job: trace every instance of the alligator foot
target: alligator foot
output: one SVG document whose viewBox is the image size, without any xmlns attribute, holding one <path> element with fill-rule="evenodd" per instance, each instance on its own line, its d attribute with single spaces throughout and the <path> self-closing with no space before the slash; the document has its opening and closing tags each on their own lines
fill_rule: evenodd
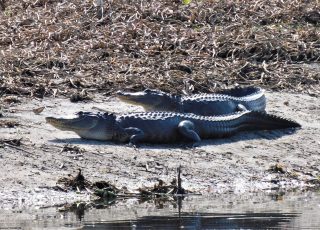
<svg viewBox="0 0 320 230">
<path fill-rule="evenodd" d="M 139 142 L 143 141 L 144 137 L 145 137 L 144 132 L 140 129 L 132 127 L 130 127 L 125 129 L 126 134 L 130 136 L 129 143 L 129 145 L 134 146 L 136 146 Z"/>
<path fill-rule="evenodd" d="M 141 146 L 135 143 L 130 142 L 124 146 L 129 147 L 135 149 L 135 150 L 139 148 Z"/>
<path fill-rule="evenodd" d="M 241 112 L 249 110 L 242 104 L 238 104 L 237 107 L 237 111 L 241 111 Z"/>
<path fill-rule="evenodd" d="M 181 121 L 178 126 L 178 131 L 179 129 L 180 134 L 188 140 L 193 142 L 194 143 L 200 142 L 201 140 L 199 136 L 195 130 L 194 129 L 194 125 L 191 121 L 187 120 L 183 120 L 185 121 Z"/>
<path fill-rule="evenodd" d="M 196 142 L 192 144 L 192 148 L 199 147 L 200 146 L 200 142 Z"/>
<path fill-rule="evenodd" d="M 188 149 L 193 149 L 200 146 L 200 142 L 197 142 L 193 143 L 185 143 L 181 145 L 181 148 L 183 149 L 190 150 Z"/>
</svg>

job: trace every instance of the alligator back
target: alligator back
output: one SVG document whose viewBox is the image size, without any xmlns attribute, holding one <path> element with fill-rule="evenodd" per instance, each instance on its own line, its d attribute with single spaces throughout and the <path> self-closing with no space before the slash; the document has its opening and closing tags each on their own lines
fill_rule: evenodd
<svg viewBox="0 0 320 230">
<path fill-rule="evenodd" d="M 259 93 L 264 91 L 261 88 L 253 86 L 249 86 L 247 87 L 238 87 L 227 89 L 223 89 L 216 92 L 216 94 L 220 94 L 227 95 L 233 97 L 246 97 L 250 95 L 258 94 Z"/>
<path fill-rule="evenodd" d="M 220 115 L 232 113 L 238 111 L 238 105 L 240 104 L 244 106 L 247 110 L 256 111 L 265 111 L 266 105 L 266 100 L 263 89 L 256 87 L 247 87 L 245 88 L 237 88 L 221 91 L 216 94 L 194 94 L 196 95 L 182 97 L 181 102 L 182 106 L 181 107 L 183 112 L 193 113 L 206 116 L 215 115 Z"/>
<path fill-rule="evenodd" d="M 264 111 L 266 106 L 266 98 L 262 89 L 257 87 L 247 87 L 243 88 L 237 88 L 220 91 L 219 93 L 213 94 L 196 94 L 188 96 L 182 96 L 172 95 L 156 90 L 145 90 L 141 92 L 132 93 L 128 92 L 118 91 L 117 95 L 120 100 L 133 104 L 143 106 L 146 111 L 166 111 L 198 114 L 199 115 L 210 116 L 227 114 L 235 112 L 239 110 L 239 104 L 243 105 L 247 110 L 258 111 Z"/>
<path fill-rule="evenodd" d="M 122 129 L 131 128 L 135 128 L 142 131 L 144 134 L 144 142 L 162 143 L 167 142 L 173 142 L 181 140 L 186 140 L 186 138 L 179 133 L 178 126 L 184 121 L 190 121 L 194 126 L 192 129 L 198 134 L 200 138 L 216 138 L 229 136 L 241 131 L 258 130 L 268 130 L 300 127 L 299 123 L 276 116 L 254 111 L 244 111 L 222 116 L 203 116 L 191 114 L 164 112 L 132 113 L 118 116 L 116 120 L 118 124 Z"/>
</svg>

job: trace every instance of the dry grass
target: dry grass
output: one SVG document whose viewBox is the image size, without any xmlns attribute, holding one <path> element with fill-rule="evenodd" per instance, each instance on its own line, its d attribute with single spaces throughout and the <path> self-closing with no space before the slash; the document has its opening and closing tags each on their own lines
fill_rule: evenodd
<svg viewBox="0 0 320 230">
<path fill-rule="evenodd" d="M 29 95 L 38 97 L 100 91 L 107 95 L 119 89 L 139 90 L 146 87 L 155 88 L 173 92 L 209 92 L 237 84 L 242 85 L 257 85 L 275 90 L 279 90 L 311 92 L 320 95 L 320 0 L 262 0 L 258 1 L 244 0 L 223 1 L 219 0 L 194 1 L 188 6 L 182 5 L 180 1 L 159 0 L 155 1 L 120 0 L 114 1 L 105 1 L 103 18 L 100 18 L 92 1 L 84 0 L 65 1 L 61 0 L 0 0 L 0 95 L 9 94 Z"/>
</svg>

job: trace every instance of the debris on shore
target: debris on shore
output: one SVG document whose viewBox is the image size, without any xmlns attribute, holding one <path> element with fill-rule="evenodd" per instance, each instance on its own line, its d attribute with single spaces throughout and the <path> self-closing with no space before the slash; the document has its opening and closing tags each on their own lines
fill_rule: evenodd
<svg viewBox="0 0 320 230">
<path fill-rule="evenodd" d="M 105 205 L 109 205 L 119 198 L 124 199 L 133 198 L 137 198 L 143 201 L 162 198 L 177 197 L 182 197 L 188 194 L 193 194 L 187 190 L 182 187 L 181 170 L 181 165 L 177 169 L 177 177 L 172 180 L 170 184 L 166 184 L 165 182 L 161 180 L 156 184 L 152 187 L 147 187 L 139 188 L 137 193 L 128 192 L 126 188 L 120 189 L 113 185 L 109 182 L 103 181 L 92 182 L 86 179 L 85 179 L 80 168 L 77 175 L 75 176 L 64 177 L 59 179 L 54 189 L 67 192 L 70 191 L 82 192 L 83 191 L 88 192 L 96 197 L 87 206 L 98 205 L 104 204 Z M 74 204 L 66 204 L 58 210 L 63 211 L 69 211 L 74 208 Z"/>
</svg>

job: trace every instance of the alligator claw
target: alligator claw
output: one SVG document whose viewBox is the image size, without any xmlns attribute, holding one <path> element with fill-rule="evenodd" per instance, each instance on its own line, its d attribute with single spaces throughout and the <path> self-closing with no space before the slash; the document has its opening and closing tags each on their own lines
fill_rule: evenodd
<svg viewBox="0 0 320 230">
<path fill-rule="evenodd" d="M 192 148 L 199 147 L 200 146 L 200 142 L 196 142 L 192 144 Z"/>
<path fill-rule="evenodd" d="M 126 146 L 132 148 L 137 149 L 138 148 L 137 144 L 135 144 L 131 142 L 130 141 L 127 145 L 126 143 Z"/>
<path fill-rule="evenodd" d="M 185 149 L 193 149 L 200 146 L 200 143 L 198 142 L 194 142 L 196 143 L 190 143 L 184 144 L 182 148 Z"/>
</svg>

